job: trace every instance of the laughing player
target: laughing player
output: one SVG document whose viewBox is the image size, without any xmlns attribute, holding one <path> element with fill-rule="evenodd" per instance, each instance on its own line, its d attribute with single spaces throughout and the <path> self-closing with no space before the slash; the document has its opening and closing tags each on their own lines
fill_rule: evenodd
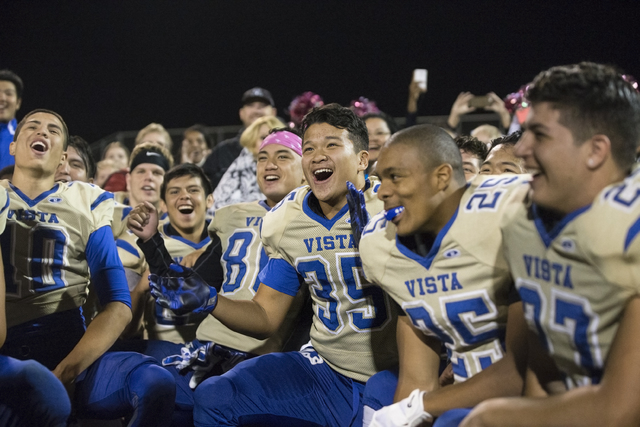
<svg viewBox="0 0 640 427">
<path fill-rule="evenodd" d="M 9 150 L 17 162 L 12 182 L 2 181 L 9 194 L 7 228 L 1 237 L 6 282 L 7 338 L 2 354 L 23 360 L 34 359 L 50 369 L 66 387 L 74 389 L 76 413 L 81 418 L 109 419 L 126 417 L 132 426 L 147 425 L 166 425 L 175 391 L 175 382 L 153 359 L 134 353 L 105 353 L 131 319 L 130 298 L 121 264 L 118 258 L 110 227 L 113 210 L 113 195 L 92 185 L 79 182 L 64 184 L 53 182 L 57 166 L 64 160 L 68 137 L 67 126 L 58 114 L 48 110 L 35 110 L 25 116 L 18 126 Z M 89 278 L 93 283 L 104 308 L 86 329 L 80 306 L 85 302 Z"/>
</svg>

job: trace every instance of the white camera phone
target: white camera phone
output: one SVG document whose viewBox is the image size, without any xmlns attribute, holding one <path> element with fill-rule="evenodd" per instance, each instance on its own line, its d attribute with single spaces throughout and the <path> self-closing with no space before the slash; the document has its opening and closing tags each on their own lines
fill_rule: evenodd
<svg viewBox="0 0 640 427">
<path fill-rule="evenodd" d="M 414 82 L 418 82 L 419 87 L 423 90 L 427 90 L 427 81 L 428 71 L 425 69 L 414 69 L 413 74 L 413 80 Z"/>
</svg>

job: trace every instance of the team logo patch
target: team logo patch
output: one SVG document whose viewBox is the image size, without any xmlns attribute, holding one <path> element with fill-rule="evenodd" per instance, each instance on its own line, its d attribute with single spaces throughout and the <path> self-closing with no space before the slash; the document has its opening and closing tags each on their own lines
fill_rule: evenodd
<svg viewBox="0 0 640 427">
<path fill-rule="evenodd" d="M 443 255 L 446 258 L 454 258 L 460 256 L 461 252 L 457 249 L 452 249 L 445 251 Z"/>
<path fill-rule="evenodd" d="M 345 222 L 348 224 L 351 224 L 351 218 L 346 218 Z"/>
<path fill-rule="evenodd" d="M 63 199 L 59 197 L 54 197 L 56 196 L 46 199 L 51 203 L 59 203 L 63 201 Z"/>
<path fill-rule="evenodd" d="M 569 252 L 575 252 L 575 242 L 571 239 L 567 238 L 563 238 L 560 243 L 562 248 L 566 251 Z"/>
</svg>

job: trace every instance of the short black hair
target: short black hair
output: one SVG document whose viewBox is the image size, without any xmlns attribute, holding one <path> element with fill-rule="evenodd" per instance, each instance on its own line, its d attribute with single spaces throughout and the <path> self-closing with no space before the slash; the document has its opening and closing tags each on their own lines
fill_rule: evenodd
<svg viewBox="0 0 640 427">
<path fill-rule="evenodd" d="M 381 119 L 385 121 L 388 127 L 391 134 L 396 133 L 399 129 L 399 127 L 393 118 L 389 115 L 383 112 L 376 113 L 369 113 L 362 116 L 361 119 L 366 123 L 367 120 L 371 118 L 377 118 Z"/>
<path fill-rule="evenodd" d="M 480 163 L 484 162 L 488 154 L 489 150 L 486 144 L 475 137 L 466 135 L 464 136 L 459 136 L 454 139 L 459 149 L 473 156 L 477 157 L 480 161 Z"/>
<path fill-rule="evenodd" d="M 453 170 L 453 177 L 459 184 L 464 185 L 465 179 L 460 150 L 451 136 L 444 130 L 437 126 L 425 124 L 413 126 L 402 130 L 393 135 L 384 145 L 386 147 L 395 144 L 406 144 L 415 147 L 420 154 L 425 170 L 430 170 L 443 164 L 449 164 Z"/>
<path fill-rule="evenodd" d="M 4 176 L 8 176 L 11 177 L 7 179 L 11 179 L 15 169 L 15 165 L 10 165 L 0 169 L 0 180 L 5 178 L 1 178 Z"/>
<path fill-rule="evenodd" d="M 199 133 L 202 134 L 205 141 L 207 145 L 207 148 L 212 148 L 213 144 L 212 138 L 211 137 L 208 133 L 205 128 L 205 126 L 199 124 L 195 124 L 185 129 L 184 133 L 183 131 L 183 136 L 185 136 L 187 132 L 191 132 L 194 131 Z"/>
<path fill-rule="evenodd" d="M 268 134 L 271 134 L 286 131 L 284 132 L 289 132 L 301 138 L 302 138 L 302 135 L 301 135 L 299 130 L 295 128 L 287 127 L 277 127 L 279 128 L 274 128 L 270 129 Z"/>
<path fill-rule="evenodd" d="M 60 121 L 63 126 L 63 134 L 64 138 L 63 145 L 63 149 L 66 150 L 69 142 L 69 133 L 68 128 L 66 124 L 61 115 L 51 110 L 45 109 L 37 109 L 29 112 L 23 118 L 18 124 L 14 133 L 13 140 L 16 141 L 21 130 L 24 125 L 29 117 L 35 114 L 40 113 L 45 113 L 53 115 Z"/>
<path fill-rule="evenodd" d="M 96 171 L 96 163 L 92 156 L 90 147 L 86 140 L 85 140 L 79 136 L 74 135 L 69 137 L 69 142 L 67 148 L 72 147 L 76 150 L 82 159 L 87 173 L 87 177 L 91 178 L 95 177 Z"/>
<path fill-rule="evenodd" d="M 491 141 L 491 145 L 489 151 L 490 151 L 497 146 L 502 145 L 509 145 L 514 146 L 520 139 L 523 133 L 521 129 L 508 135 L 497 138 Z"/>
<path fill-rule="evenodd" d="M 560 112 L 560 122 L 570 130 L 576 142 L 581 143 L 598 134 L 605 134 L 611 142 L 612 156 L 617 165 L 623 169 L 629 169 L 634 162 L 636 148 L 640 140 L 640 95 L 630 83 L 624 79 L 620 71 L 610 66 L 588 62 L 582 62 L 577 64 L 553 67 L 538 74 L 527 90 L 526 97 L 532 104 L 547 102 Z"/>
<path fill-rule="evenodd" d="M 24 87 L 22 79 L 16 74 L 10 70 L 6 69 L 2 69 L 4 70 L 0 70 L 0 81 L 8 81 L 14 84 L 16 91 L 17 98 L 21 100 L 22 96 Z"/>
<path fill-rule="evenodd" d="M 313 108 L 302 120 L 300 127 L 303 136 L 311 125 L 316 124 L 326 123 L 338 129 L 346 129 L 356 152 L 367 151 L 369 146 L 368 132 L 364 121 L 348 108 L 343 107 L 336 103 L 332 103 L 319 107 Z"/>
<path fill-rule="evenodd" d="M 161 188 L 161 197 L 163 201 L 166 201 L 165 194 L 168 184 L 172 180 L 184 176 L 200 178 L 202 186 L 204 190 L 205 196 L 212 194 L 213 190 L 211 183 L 209 179 L 201 167 L 190 163 L 183 163 L 172 168 L 164 175 L 164 179 Z"/>
</svg>

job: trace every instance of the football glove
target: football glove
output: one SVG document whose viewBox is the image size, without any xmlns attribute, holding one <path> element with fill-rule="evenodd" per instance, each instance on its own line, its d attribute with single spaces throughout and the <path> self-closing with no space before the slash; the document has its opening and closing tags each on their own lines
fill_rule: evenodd
<svg viewBox="0 0 640 427">
<path fill-rule="evenodd" d="M 347 199 L 350 216 L 350 223 L 356 248 L 358 248 L 363 229 L 364 229 L 370 218 L 367 210 L 363 192 L 357 189 L 351 182 L 347 181 Z"/>
<path fill-rule="evenodd" d="M 181 354 L 165 357 L 162 361 L 162 366 L 175 366 L 180 375 L 184 375 L 193 370 L 193 374 L 189 382 L 190 389 L 195 389 L 197 385 L 211 374 L 215 367 L 219 366 L 220 372 L 226 372 L 240 362 L 253 356 L 247 353 L 222 347 L 212 342 L 208 342 L 196 348 L 191 341 L 181 348 Z"/>
<path fill-rule="evenodd" d="M 170 269 L 169 276 L 158 276 L 154 274 L 149 275 L 150 287 L 150 292 L 155 299 L 157 304 L 164 308 L 170 309 L 175 313 L 179 315 L 191 313 L 210 313 L 215 309 L 218 299 L 216 288 L 211 287 L 195 272 L 189 268 L 183 267 L 177 264 L 171 264 Z"/>
<path fill-rule="evenodd" d="M 433 417 L 428 413 L 424 411 L 423 397 L 426 392 L 416 389 L 406 398 L 394 404 L 382 408 L 375 412 L 371 422 L 370 427 L 415 427 L 420 426 L 424 423 L 433 421 Z"/>
</svg>

